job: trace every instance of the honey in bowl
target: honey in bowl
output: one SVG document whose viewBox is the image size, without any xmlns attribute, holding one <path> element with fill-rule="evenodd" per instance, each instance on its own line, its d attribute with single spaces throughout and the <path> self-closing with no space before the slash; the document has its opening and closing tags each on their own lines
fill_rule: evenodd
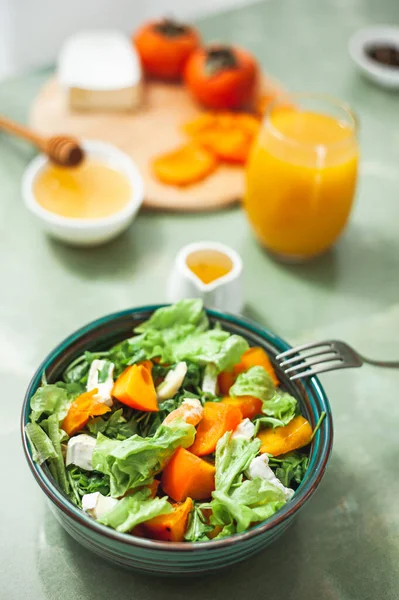
<svg viewBox="0 0 399 600">
<path fill-rule="evenodd" d="M 225 276 L 232 270 L 233 266 L 232 260 L 226 255 L 219 251 L 208 249 L 210 250 L 200 250 L 193 252 L 187 257 L 186 262 L 188 267 L 202 283 L 209 284 Z"/>
<path fill-rule="evenodd" d="M 50 212 L 64 217 L 76 219 L 98 219 L 110 216 L 120 211 L 127 205 L 132 194 L 131 183 L 126 175 L 102 162 L 88 158 L 77 168 L 67 168 L 49 164 L 38 174 L 34 182 L 33 189 L 35 197 L 39 205 Z"/>
</svg>

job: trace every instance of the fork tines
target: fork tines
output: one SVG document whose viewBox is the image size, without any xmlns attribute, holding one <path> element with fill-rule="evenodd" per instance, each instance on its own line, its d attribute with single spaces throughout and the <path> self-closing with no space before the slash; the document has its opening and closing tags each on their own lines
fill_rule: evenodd
<svg viewBox="0 0 399 600">
<path fill-rule="evenodd" d="M 334 342 L 330 341 L 323 341 L 325 342 L 305 344 L 279 354 L 275 357 L 279 361 L 279 365 L 290 378 L 291 380 L 314 375 L 327 371 L 343 368 L 343 359 L 338 351 L 334 346 Z"/>
</svg>

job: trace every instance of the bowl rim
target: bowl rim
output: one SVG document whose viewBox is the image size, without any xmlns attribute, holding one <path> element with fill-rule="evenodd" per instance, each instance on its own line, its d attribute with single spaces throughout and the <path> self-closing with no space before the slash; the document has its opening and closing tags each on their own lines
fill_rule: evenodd
<svg viewBox="0 0 399 600">
<path fill-rule="evenodd" d="M 94 154 L 102 155 L 105 164 L 126 175 L 131 185 L 132 191 L 129 199 L 126 205 L 116 212 L 104 217 L 87 219 L 66 217 L 52 212 L 42 207 L 37 200 L 33 188 L 36 177 L 50 161 L 44 154 L 39 154 L 29 163 L 22 176 L 21 189 L 24 202 L 27 208 L 37 217 L 48 224 L 70 230 L 76 230 L 80 231 L 100 229 L 106 227 L 118 225 L 131 218 L 142 205 L 144 194 L 144 183 L 143 178 L 137 165 L 130 156 L 112 144 L 92 139 L 81 140 L 81 145 L 88 155 Z"/>
<path fill-rule="evenodd" d="M 323 477 L 332 451 L 333 435 L 333 428 L 331 408 L 327 397 L 318 379 L 314 376 L 303 382 L 305 391 L 311 388 L 321 405 L 320 412 L 324 411 L 326 415 L 322 425 L 325 431 L 325 438 L 321 458 L 316 462 L 316 457 L 320 442 L 320 429 L 312 440 L 316 447 L 308 467 L 309 479 L 301 483 L 292 499 L 271 517 L 242 533 L 237 533 L 222 539 L 199 543 L 191 542 L 172 542 L 151 540 L 118 532 L 103 525 L 94 520 L 73 504 L 46 474 L 42 466 L 34 463 L 25 432 L 25 426 L 29 418 L 30 399 L 40 384 L 43 372 L 47 366 L 63 353 L 69 345 L 84 335 L 94 330 L 99 326 L 120 318 L 145 312 L 152 312 L 169 304 L 164 304 L 146 305 L 111 313 L 91 321 L 68 336 L 53 349 L 42 362 L 31 379 L 24 398 L 21 414 L 21 433 L 24 452 L 29 466 L 37 482 L 46 495 L 61 512 L 85 528 L 91 529 L 93 533 L 105 536 L 111 540 L 130 546 L 148 549 L 177 552 L 197 552 L 227 547 L 234 543 L 254 538 L 270 530 L 288 520 L 300 510 L 317 489 Z M 247 318 L 211 309 L 206 309 L 208 316 L 237 324 L 267 340 L 282 352 L 291 348 L 288 343 L 268 329 Z M 318 412 L 311 398 L 312 410 Z"/>
</svg>

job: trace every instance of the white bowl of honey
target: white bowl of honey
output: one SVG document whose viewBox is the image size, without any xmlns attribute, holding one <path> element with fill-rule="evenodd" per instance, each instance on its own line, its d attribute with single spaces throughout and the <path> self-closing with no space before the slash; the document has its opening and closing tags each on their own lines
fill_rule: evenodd
<svg viewBox="0 0 399 600">
<path fill-rule="evenodd" d="M 87 157 L 81 166 L 73 168 L 59 167 L 53 164 L 43 155 L 38 155 L 28 166 L 22 178 L 22 194 L 26 205 L 48 234 L 68 244 L 79 246 L 92 246 L 107 242 L 118 235 L 128 227 L 140 208 L 143 198 L 143 180 L 137 167 L 130 157 L 112 145 L 93 140 L 81 143 Z"/>
<path fill-rule="evenodd" d="M 235 313 L 242 311 L 243 303 L 242 274 L 243 267 L 241 258 L 235 250 L 221 243 L 202 241 L 192 243 L 183 247 L 176 256 L 173 269 L 169 279 L 167 293 L 169 301 L 173 303 L 185 298 L 197 297 L 202 299 L 206 307 Z"/>
</svg>

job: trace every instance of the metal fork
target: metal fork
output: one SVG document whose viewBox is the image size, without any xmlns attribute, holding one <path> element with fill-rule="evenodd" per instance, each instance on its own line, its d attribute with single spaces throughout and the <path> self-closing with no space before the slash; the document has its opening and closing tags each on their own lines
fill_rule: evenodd
<svg viewBox="0 0 399 600">
<path fill-rule="evenodd" d="M 383 361 L 370 359 L 361 355 L 347 344 L 341 341 L 333 340 L 307 344 L 295 347 L 276 356 L 279 366 L 292 381 L 300 378 L 313 376 L 329 371 L 348 368 L 356 368 L 360 367 L 365 363 L 380 367 L 395 368 L 399 368 L 399 361 Z"/>
</svg>

